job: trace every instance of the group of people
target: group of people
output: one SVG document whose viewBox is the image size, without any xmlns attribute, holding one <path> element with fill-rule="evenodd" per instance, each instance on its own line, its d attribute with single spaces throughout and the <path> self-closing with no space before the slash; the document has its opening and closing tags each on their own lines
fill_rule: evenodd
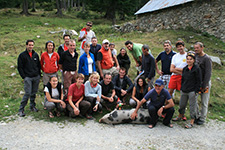
<svg viewBox="0 0 225 150">
<path fill-rule="evenodd" d="M 33 40 L 26 40 L 26 50 L 19 55 L 18 60 L 18 69 L 19 73 L 24 80 L 24 87 L 25 93 L 22 99 L 18 113 L 21 117 L 25 116 L 24 109 L 30 97 L 30 111 L 38 112 L 35 101 L 42 70 L 45 99 L 44 105 L 47 110 L 50 118 L 59 117 L 63 111 L 66 111 L 70 117 L 82 116 L 92 120 L 94 111 L 101 113 L 104 106 L 107 109 L 114 108 L 119 103 L 125 104 L 129 103 L 130 107 L 137 107 L 130 118 L 135 119 L 138 109 L 142 107 L 148 110 L 151 117 L 149 128 L 153 128 L 156 124 L 159 117 L 164 117 L 163 124 L 167 126 L 172 127 L 171 121 L 174 113 L 174 103 L 172 97 L 175 89 L 181 91 L 181 95 L 179 107 L 179 116 L 173 121 L 186 120 L 185 111 L 188 99 L 190 106 L 191 121 L 184 127 L 189 128 L 193 127 L 193 123 L 203 124 L 206 118 L 211 84 L 210 80 L 211 74 L 211 61 L 207 54 L 203 52 L 204 47 L 201 42 L 197 42 L 194 46 L 195 52 L 185 52 L 185 46 L 183 41 L 176 41 L 177 54 L 172 49 L 172 43 L 168 40 L 163 43 L 164 50 L 155 59 L 151 53 L 149 46 L 145 44 L 134 43 L 126 40 L 125 45 L 135 61 L 138 76 L 134 82 L 129 78 L 128 73 L 131 62 L 129 57 L 125 48 L 121 48 L 118 56 L 114 43 L 111 43 L 105 38 L 100 46 L 94 33 L 91 29 L 93 22 L 87 22 L 86 27 L 81 30 L 78 41 L 81 41 L 80 54 L 80 58 L 76 50 L 76 41 L 71 39 L 70 35 L 63 35 L 64 43 L 59 46 L 57 52 L 55 52 L 55 45 L 53 41 L 47 41 L 45 45 L 46 52 L 42 53 L 40 61 L 38 54 L 33 50 L 34 44 Z M 196 97 L 201 94 L 201 111 L 200 113 Z M 155 74 L 155 70 L 161 77 L 154 82 Z M 58 72 L 61 72 L 61 84 L 59 81 Z M 158 66 L 158 61 L 161 61 L 161 71 Z"/>
</svg>

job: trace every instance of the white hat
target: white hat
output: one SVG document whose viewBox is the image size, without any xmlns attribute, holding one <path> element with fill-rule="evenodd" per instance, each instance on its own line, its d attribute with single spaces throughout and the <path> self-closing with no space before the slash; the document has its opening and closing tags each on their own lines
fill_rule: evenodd
<svg viewBox="0 0 225 150">
<path fill-rule="evenodd" d="M 104 39 L 102 43 L 102 44 L 109 43 L 107 44 L 111 43 L 106 39 Z"/>
</svg>

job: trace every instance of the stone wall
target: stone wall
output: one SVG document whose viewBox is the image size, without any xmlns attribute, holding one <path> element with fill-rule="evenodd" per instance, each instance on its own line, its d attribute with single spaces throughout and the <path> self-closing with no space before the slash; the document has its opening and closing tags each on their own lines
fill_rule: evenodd
<svg viewBox="0 0 225 150">
<path fill-rule="evenodd" d="M 137 20 L 133 23 L 127 23 L 118 29 L 122 32 L 130 32 L 135 30 L 151 32 L 157 31 L 163 29 L 175 29 L 184 28 L 182 29 L 189 28 L 193 28 L 202 32 L 206 32 L 219 38 L 225 42 L 225 0 L 195 0 L 195 1 L 172 7 L 141 15 L 139 15 Z"/>
</svg>

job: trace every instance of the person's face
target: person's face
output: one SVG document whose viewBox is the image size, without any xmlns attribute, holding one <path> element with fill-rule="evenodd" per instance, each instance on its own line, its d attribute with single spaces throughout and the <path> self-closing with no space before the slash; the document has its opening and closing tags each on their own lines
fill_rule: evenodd
<svg viewBox="0 0 225 150">
<path fill-rule="evenodd" d="M 93 38 L 95 39 L 92 39 L 91 43 L 92 41 L 92 45 L 96 46 L 97 44 L 97 39 Z"/>
<path fill-rule="evenodd" d="M 132 44 L 128 44 L 127 46 L 126 44 L 127 49 L 131 51 L 132 51 L 133 47 L 133 45 Z"/>
<path fill-rule="evenodd" d="M 32 51 L 34 46 L 34 42 L 28 42 L 28 45 L 26 45 L 27 50 L 30 52 Z"/>
<path fill-rule="evenodd" d="M 177 49 L 180 53 L 184 53 L 184 49 L 185 47 L 183 45 L 179 45 L 176 47 Z"/>
<path fill-rule="evenodd" d="M 198 54 L 202 53 L 203 49 L 204 48 L 199 45 L 199 44 L 195 44 L 197 45 L 194 45 L 194 49 L 196 54 Z"/>
<path fill-rule="evenodd" d="M 171 51 L 172 47 L 170 44 L 166 43 L 164 43 L 164 49 L 166 53 L 167 51 L 167 53 Z"/>
<path fill-rule="evenodd" d="M 108 85 L 111 81 L 112 76 L 110 75 L 105 75 L 104 79 L 103 79 L 105 84 Z"/>
<path fill-rule="evenodd" d="M 50 81 L 50 85 L 51 83 L 52 88 L 56 88 L 58 83 L 58 81 L 57 77 L 52 77 Z"/>
<path fill-rule="evenodd" d="M 70 52 L 73 52 L 75 50 L 76 46 L 75 42 L 69 42 L 69 47 L 68 47 Z"/>
<path fill-rule="evenodd" d="M 120 52 L 123 57 L 126 53 L 126 50 L 124 49 L 123 48 Z"/>
<path fill-rule="evenodd" d="M 147 55 L 148 53 L 148 49 L 146 49 L 142 48 L 142 51 L 144 55 Z"/>
<path fill-rule="evenodd" d="M 157 93 L 160 93 L 163 88 L 163 85 L 159 86 L 160 85 L 155 84 L 155 89 Z"/>
<path fill-rule="evenodd" d="M 115 47 L 115 45 L 110 45 L 110 50 L 113 50 Z"/>
<path fill-rule="evenodd" d="M 139 86 L 142 87 L 143 85 L 143 81 L 144 80 L 140 79 L 138 81 Z"/>
<path fill-rule="evenodd" d="M 93 76 L 92 78 L 92 82 L 94 85 L 97 84 L 98 81 L 98 77 L 97 76 Z"/>
<path fill-rule="evenodd" d="M 53 45 L 53 43 L 48 43 L 47 46 L 47 51 L 48 53 L 52 53 L 54 48 Z"/>
<path fill-rule="evenodd" d="M 90 47 L 91 46 L 84 46 L 84 49 L 85 53 L 89 53 Z"/>
<path fill-rule="evenodd" d="M 105 50 L 108 50 L 109 48 L 109 43 L 104 43 L 103 46 Z"/>
<path fill-rule="evenodd" d="M 83 84 L 84 80 L 83 78 L 77 78 L 77 82 L 76 80 L 77 84 L 78 85 L 79 85 Z"/>
<path fill-rule="evenodd" d="M 65 36 L 64 39 L 65 44 L 68 45 L 69 43 L 70 37 L 69 36 Z"/>
<path fill-rule="evenodd" d="M 194 61 L 193 57 L 189 56 L 188 55 L 186 60 L 188 65 L 188 66 L 192 66 L 194 64 L 195 60 Z"/>
<path fill-rule="evenodd" d="M 92 25 L 91 23 L 87 23 L 86 26 L 86 30 L 89 31 L 91 29 Z"/>
<path fill-rule="evenodd" d="M 124 70 L 120 70 L 119 73 L 121 79 L 124 78 L 124 77 L 126 73 L 126 71 Z"/>
</svg>

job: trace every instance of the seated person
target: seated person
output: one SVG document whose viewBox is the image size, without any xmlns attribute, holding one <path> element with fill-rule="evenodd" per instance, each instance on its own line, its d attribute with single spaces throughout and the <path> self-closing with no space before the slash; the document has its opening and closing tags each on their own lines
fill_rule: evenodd
<svg viewBox="0 0 225 150">
<path fill-rule="evenodd" d="M 150 87 L 148 87 L 148 86 L 144 78 L 145 77 L 140 76 L 137 80 L 137 83 L 133 88 L 132 96 L 129 102 L 129 103 L 132 107 L 136 107 L 144 97 L 150 89 Z M 143 105 L 143 108 L 147 109 L 145 108 L 147 108 L 147 104 L 145 102 Z"/>
<path fill-rule="evenodd" d="M 163 120 L 163 124 L 171 128 L 174 126 L 170 122 L 172 118 L 175 110 L 174 109 L 174 104 L 172 99 L 168 91 L 164 88 L 164 84 L 163 80 L 159 79 L 158 78 L 155 82 L 155 87 L 148 92 L 137 106 L 135 110 L 131 116 L 132 121 L 133 120 L 137 117 L 137 113 L 139 109 L 145 102 L 149 100 L 150 101 L 147 107 L 148 107 L 149 115 L 151 116 L 149 128 L 153 128 L 157 123 L 159 115 L 160 117 L 161 115 L 166 113 L 165 117 Z"/>
<path fill-rule="evenodd" d="M 88 114 L 89 113 L 91 108 L 91 104 L 87 101 L 84 98 L 84 83 L 83 85 L 84 79 L 84 75 L 80 73 L 79 73 L 76 78 L 76 83 L 71 84 L 69 88 L 68 95 L 67 104 L 67 108 L 69 112 L 69 116 L 71 117 L 75 117 L 81 114 L 81 115 L 87 117 L 85 118 L 90 119 L 93 117 Z"/>
<path fill-rule="evenodd" d="M 63 89 L 62 84 L 58 82 L 58 79 L 56 75 L 54 75 L 50 77 L 50 81 L 47 84 L 44 89 L 45 95 L 45 101 L 44 105 L 49 112 L 49 116 L 50 118 L 54 118 L 54 114 L 53 111 L 56 107 L 56 114 L 58 118 L 61 114 L 59 113 L 61 112 L 65 109 L 66 105 L 64 101 L 63 100 Z"/>
<path fill-rule="evenodd" d="M 121 48 L 120 51 L 121 52 L 117 55 L 117 59 L 120 67 L 124 67 L 126 70 L 126 74 L 128 74 L 128 71 L 130 67 L 130 62 L 131 64 L 129 56 L 128 57 L 127 52 L 125 48 Z"/>
<path fill-rule="evenodd" d="M 119 74 L 117 75 L 113 78 L 113 82 L 115 86 L 116 92 L 116 94 L 120 99 L 124 104 L 125 102 L 125 98 L 128 94 L 129 92 L 130 94 L 133 88 L 133 84 L 131 80 L 126 76 L 126 69 L 122 67 L 121 69 L 120 67 Z M 127 87 L 128 84 L 128 89 Z"/>
<path fill-rule="evenodd" d="M 100 84 L 102 88 L 101 102 L 103 106 L 105 106 L 107 110 L 110 110 L 109 107 L 116 106 L 117 98 L 114 85 L 112 81 L 112 75 L 110 73 L 106 73 L 106 75 L 105 73 L 103 79 L 100 83 Z"/>
<path fill-rule="evenodd" d="M 90 81 L 86 81 L 85 86 L 85 99 L 91 103 L 91 106 L 90 115 L 92 115 L 94 110 L 94 112 L 98 111 L 101 112 L 102 110 L 102 105 L 100 104 L 100 100 L 102 93 L 101 95 L 102 90 L 101 89 L 101 85 L 98 84 L 100 76 L 99 75 L 97 72 L 94 72 L 90 75 L 89 80 Z"/>
</svg>

